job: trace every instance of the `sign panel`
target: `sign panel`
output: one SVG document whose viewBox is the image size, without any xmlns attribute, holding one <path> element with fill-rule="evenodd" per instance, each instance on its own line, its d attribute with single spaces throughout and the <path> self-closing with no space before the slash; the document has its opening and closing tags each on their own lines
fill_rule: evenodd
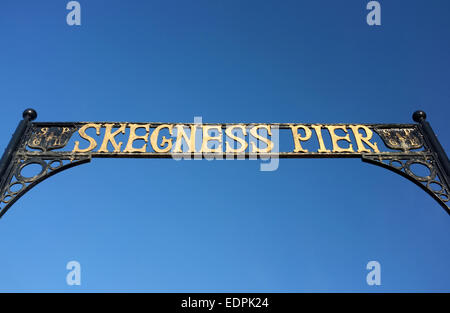
<svg viewBox="0 0 450 313">
<path fill-rule="evenodd" d="M 51 123 L 31 122 L 37 116 L 33 110 L 27 110 L 1 161 L 0 174 L 0 217 L 4 214 L 15 201 L 31 188 L 41 181 L 65 169 L 88 162 L 93 158 L 177 158 L 191 159 L 212 158 L 216 159 L 301 158 L 359 158 L 367 162 L 387 168 L 409 179 L 437 200 L 449 213 L 449 166 L 448 159 L 423 114 L 417 111 L 414 118 L 419 124 L 315 124 L 293 123 L 225 123 L 208 124 L 198 123 L 143 123 L 121 122 L 72 122 Z M 29 165 L 38 165 L 39 170 L 30 178 L 22 173 Z M 415 171 L 415 167 L 422 167 L 421 175 Z"/>
<path fill-rule="evenodd" d="M 280 157 L 357 157 L 365 153 L 379 153 L 394 150 L 406 152 L 423 148 L 423 140 L 416 124 L 397 124 L 393 127 L 385 124 L 303 124 L 288 123 L 266 124 L 193 124 L 149 123 L 35 123 L 25 147 L 46 152 L 61 149 L 66 147 L 74 133 L 77 138 L 69 149 L 64 151 L 73 154 L 88 154 L 94 157 L 170 157 L 176 154 L 193 154 L 246 155 Z M 281 139 L 290 144 L 282 151 L 276 148 Z M 283 132 L 288 134 L 289 138 L 280 138 Z"/>
</svg>

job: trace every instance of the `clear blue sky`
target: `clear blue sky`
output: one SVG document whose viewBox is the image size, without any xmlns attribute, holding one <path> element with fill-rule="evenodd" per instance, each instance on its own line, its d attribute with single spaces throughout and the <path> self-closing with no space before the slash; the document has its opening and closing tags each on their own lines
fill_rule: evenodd
<svg viewBox="0 0 450 313">
<path fill-rule="evenodd" d="M 94 159 L 91 163 L 63 172 L 38 185 L 14 205 L 0 222 L 0 291 L 231 291 L 274 292 L 321 291 L 450 291 L 450 217 L 432 198 L 409 181 L 389 171 L 354 159 L 281 160 L 278 171 L 260 172 L 260 161 L 199 161 Z M 82 1 L 82 26 L 70 28 L 66 23 L 66 1 L 25 1 L 2 0 L 0 6 L 0 144 L 2 152 L 27 106 L 38 110 L 38 121 L 138 121 L 191 122 L 195 116 L 202 116 L 204 122 L 312 122 L 409 123 L 414 110 L 424 109 L 445 149 L 450 152 L 449 112 L 450 96 L 450 1 L 382 1 L 382 26 L 370 27 L 366 24 L 367 0 L 265 1 L 236 0 L 224 1 Z M 381 263 L 383 286 L 371 287 L 366 284 L 366 264 L 373 259 Z M 66 286 L 66 264 L 74 259 L 82 264 L 82 286 Z"/>
</svg>

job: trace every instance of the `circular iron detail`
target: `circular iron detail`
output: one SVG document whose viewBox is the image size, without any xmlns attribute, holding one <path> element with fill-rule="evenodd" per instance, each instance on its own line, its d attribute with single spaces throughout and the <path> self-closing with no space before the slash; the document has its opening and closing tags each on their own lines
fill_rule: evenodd
<svg viewBox="0 0 450 313">
<path fill-rule="evenodd" d="M 34 158 L 36 159 L 31 159 L 21 164 L 17 170 L 16 175 L 16 177 L 18 181 L 27 182 L 31 182 L 39 178 L 46 173 L 47 167 L 47 166 L 46 162 L 40 159 Z M 41 170 L 39 173 L 32 177 L 23 177 L 21 173 L 26 166 L 36 164 L 41 166 Z"/>
<path fill-rule="evenodd" d="M 55 170 L 61 167 L 62 165 L 63 167 L 63 163 L 62 160 L 54 160 L 49 163 L 49 169 L 54 170 Z"/>
<path fill-rule="evenodd" d="M 424 161 L 420 160 L 410 160 L 405 163 L 404 168 L 406 173 L 414 178 L 419 181 L 423 182 L 427 182 L 434 179 L 436 175 L 435 171 L 432 166 L 428 163 Z M 414 164 L 420 164 L 426 167 L 427 167 L 430 172 L 431 173 L 427 176 L 418 176 L 409 168 Z"/>
<path fill-rule="evenodd" d="M 24 189 L 25 185 L 25 183 L 18 181 L 15 182 L 9 186 L 7 190 L 9 192 L 7 193 L 11 195 L 15 195 L 17 194 Z M 12 191 L 11 188 L 17 185 L 21 185 L 20 189 L 16 191 Z"/>
<path fill-rule="evenodd" d="M 389 162 L 389 165 L 395 168 L 400 170 L 403 169 L 404 165 L 401 160 L 393 159 L 392 158 Z M 398 166 L 393 163 L 399 163 L 399 166 Z"/>
</svg>

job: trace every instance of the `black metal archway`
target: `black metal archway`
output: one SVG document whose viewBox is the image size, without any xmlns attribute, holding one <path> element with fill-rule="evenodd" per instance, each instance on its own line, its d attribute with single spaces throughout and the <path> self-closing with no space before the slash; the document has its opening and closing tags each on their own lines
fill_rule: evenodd
<svg viewBox="0 0 450 313">
<path fill-rule="evenodd" d="M 200 157 L 283 158 L 359 158 L 363 161 L 389 169 L 412 181 L 431 196 L 450 214 L 450 162 L 426 118 L 424 111 L 417 111 L 413 115 L 414 124 L 319 124 L 273 123 L 204 124 L 188 123 L 181 124 L 165 123 L 69 122 L 33 122 L 38 117 L 34 109 L 27 109 L 0 161 L 0 217 L 2 217 L 13 204 L 30 189 L 47 178 L 71 167 L 90 162 L 92 158 L 147 158 Z M 267 137 L 262 136 L 259 131 L 264 129 L 270 136 L 273 129 L 291 130 L 294 147 L 289 151 L 273 152 L 273 142 Z M 39 172 L 28 178 L 22 171 L 31 165 L 41 166 Z M 196 149 L 194 133 L 198 130 L 202 131 L 203 136 L 201 148 Z M 412 165 L 419 165 L 427 170 L 427 174 L 419 175 L 412 169 Z M 317 146 L 313 152 L 303 146 L 314 139 Z M 266 147 L 261 148 L 253 142 L 245 142 L 246 137 L 258 140 Z M 78 135 L 80 140 L 76 141 L 72 149 L 67 150 L 68 142 Z M 234 148 L 222 139 L 226 137 L 238 144 L 239 148 Z M 126 142 L 116 142 L 116 136 L 126 134 L 127 138 Z M 213 149 L 207 145 L 213 141 L 220 147 Z M 211 136 L 210 130 L 215 131 L 222 136 Z M 233 130 L 241 131 L 241 137 L 234 135 Z M 373 135 L 379 135 L 379 140 L 374 139 Z M 145 133 L 138 136 L 138 130 Z M 176 129 L 176 138 L 172 135 Z M 135 147 L 140 141 L 140 148 Z M 189 135 L 184 129 L 191 131 Z M 160 135 L 165 131 L 166 135 Z"/>
</svg>

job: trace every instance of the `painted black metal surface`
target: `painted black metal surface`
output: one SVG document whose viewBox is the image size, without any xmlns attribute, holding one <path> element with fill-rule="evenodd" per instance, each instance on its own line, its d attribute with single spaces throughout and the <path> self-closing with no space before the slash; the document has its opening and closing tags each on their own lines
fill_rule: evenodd
<svg viewBox="0 0 450 313">
<path fill-rule="evenodd" d="M 83 122 L 65 123 L 38 123 L 33 121 L 38 116 L 33 109 L 27 109 L 23 114 L 23 119 L 19 124 L 0 162 L 0 218 L 22 196 L 41 181 L 66 169 L 89 162 L 93 158 L 116 157 L 123 158 L 128 157 L 139 158 L 171 158 L 174 154 L 166 152 L 157 153 L 153 152 L 129 153 L 97 149 L 88 151 L 64 150 L 75 133 L 79 133 L 82 128 L 88 126 L 97 129 L 98 135 L 100 127 L 106 127 L 110 125 L 119 131 L 125 123 L 109 123 L 105 122 L 95 123 Z M 333 157 L 344 158 L 359 158 L 366 162 L 391 170 L 410 180 L 430 195 L 450 214 L 449 201 L 450 191 L 450 164 L 446 154 L 426 119 L 426 114 L 421 111 L 414 112 L 413 119 L 419 124 L 367 124 L 361 126 L 378 134 L 388 150 L 383 152 L 377 150 L 360 150 L 343 153 L 327 150 L 323 153 L 315 152 L 296 153 L 292 152 L 266 153 L 253 154 L 248 152 L 240 153 L 243 157 L 308 158 L 328 158 Z M 156 128 L 168 124 L 158 123 L 132 123 L 138 127 Z M 24 169 L 32 165 L 39 168 L 38 172 L 29 177 L 24 174 Z M 289 129 L 294 126 L 290 122 L 281 124 L 263 124 L 280 129 Z M 418 175 L 411 167 L 420 165 L 428 172 L 424 175 Z M 341 127 L 347 124 L 329 124 L 318 127 Z M 219 124 L 218 128 L 225 128 L 232 124 Z M 250 127 L 259 124 L 238 124 Z M 300 124 L 306 127 L 313 127 L 313 124 Z M 179 153 L 179 155 L 194 155 L 190 153 Z"/>
</svg>

